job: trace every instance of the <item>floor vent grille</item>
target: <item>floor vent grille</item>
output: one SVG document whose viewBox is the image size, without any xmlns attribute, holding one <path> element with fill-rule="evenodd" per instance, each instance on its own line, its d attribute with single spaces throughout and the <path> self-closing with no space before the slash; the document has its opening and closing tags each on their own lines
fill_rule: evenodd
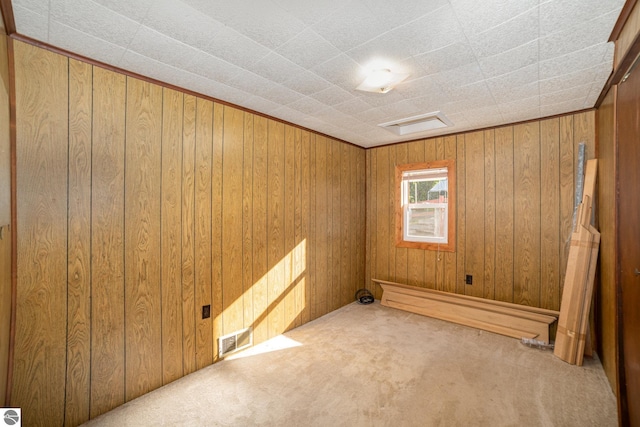
<svg viewBox="0 0 640 427">
<path fill-rule="evenodd" d="M 227 335 L 219 337 L 219 349 L 220 357 L 224 357 L 227 355 L 240 350 L 248 347 L 252 345 L 252 331 L 251 327 L 246 329 L 240 330 Z"/>
</svg>

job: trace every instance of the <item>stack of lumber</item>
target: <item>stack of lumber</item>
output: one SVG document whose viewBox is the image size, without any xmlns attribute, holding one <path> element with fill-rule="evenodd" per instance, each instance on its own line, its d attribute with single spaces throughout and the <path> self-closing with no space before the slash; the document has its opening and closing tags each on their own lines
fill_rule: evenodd
<svg viewBox="0 0 640 427">
<path fill-rule="evenodd" d="M 381 305 L 464 325 L 516 338 L 528 338 L 547 344 L 549 343 L 549 326 L 557 320 L 559 313 L 555 311 L 469 296 L 443 292 L 376 279 L 371 279 L 383 288 L 383 293 Z"/>
<path fill-rule="evenodd" d="M 579 206 L 575 230 L 572 234 L 561 304 L 554 350 L 554 355 L 571 364 L 582 365 L 588 333 L 589 314 L 591 306 L 600 238 L 600 234 L 591 224 L 597 167 L 597 159 L 587 161 L 584 190 L 582 202 Z"/>
</svg>

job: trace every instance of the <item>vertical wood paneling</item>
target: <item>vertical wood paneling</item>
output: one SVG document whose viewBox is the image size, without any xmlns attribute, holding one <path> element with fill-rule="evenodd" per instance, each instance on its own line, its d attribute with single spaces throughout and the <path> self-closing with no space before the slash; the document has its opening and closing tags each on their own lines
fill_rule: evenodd
<svg viewBox="0 0 640 427">
<path fill-rule="evenodd" d="M 431 289 L 437 289 L 436 278 L 436 268 L 438 253 L 438 251 L 419 251 L 423 253 L 424 258 L 423 269 L 423 282 L 421 286 Z M 435 138 L 431 138 L 424 141 L 424 161 L 432 161 L 437 160 L 437 142 Z"/>
<path fill-rule="evenodd" d="M 473 283 L 465 286 L 465 294 L 479 297 L 484 295 L 485 251 L 484 233 L 485 229 L 485 173 L 484 132 L 469 133 L 465 135 L 465 215 L 465 246 L 470 249 L 465 251 L 465 262 L 464 275 L 473 275 Z"/>
<path fill-rule="evenodd" d="M 441 265 L 443 269 L 441 283 L 442 283 L 441 290 L 449 292 L 455 292 L 456 286 L 457 267 L 456 262 L 456 253 L 447 252 L 443 253 L 439 253 L 439 265 Z M 442 138 L 442 149 L 438 151 L 437 158 L 438 160 L 449 159 L 455 159 L 457 155 L 457 140 L 455 136 L 450 136 Z"/>
<path fill-rule="evenodd" d="M 273 337 L 285 331 L 285 316 L 284 305 L 282 300 L 284 291 L 284 277 L 283 258 L 285 254 L 284 243 L 284 174 L 285 170 L 284 145 L 284 124 L 269 119 L 268 130 L 268 145 L 267 149 L 268 167 L 268 205 L 267 229 L 268 243 L 267 258 L 269 270 L 268 275 L 268 301 L 269 305 L 268 324 L 269 338 Z"/>
<path fill-rule="evenodd" d="M 466 232 L 466 208 L 465 206 L 466 176 L 465 167 L 466 169 L 465 135 L 458 135 L 456 147 L 457 148 L 456 173 L 457 174 L 456 181 L 457 187 L 456 191 L 457 203 L 456 209 L 457 211 L 456 249 L 457 255 L 456 260 L 457 268 L 455 293 L 465 294 L 466 290 L 465 277 L 465 264 L 466 248 L 465 244 Z"/>
<path fill-rule="evenodd" d="M 389 163 L 387 166 L 390 179 L 389 188 L 390 192 L 387 196 L 389 200 L 389 212 L 388 217 L 389 225 L 390 241 L 395 240 L 395 214 L 396 204 L 394 186 L 395 188 L 395 182 L 394 178 L 395 176 L 396 156 L 396 146 L 390 146 L 388 151 Z M 390 280 L 395 279 L 396 259 L 396 249 L 393 245 L 389 245 L 389 250 L 388 261 L 389 269 L 387 274 Z"/>
<path fill-rule="evenodd" d="M 315 214 L 315 245 L 313 245 L 315 253 L 314 257 L 315 261 L 315 278 L 312 289 L 312 296 L 315 302 L 315 317 L 319 317 L 327 313 L 327 295 L 326 291 L 328 286 L 328 233 L 321 232 L 321 230 L 327 230 L 329 224 L 328 219 L 329 213 L 327 209 L 328 180 L 327 173 L 327 139 L 322 136 L 316 136 L 315 147 L 315 190 L 316 194 L 314 210 Z"/>
<path fill-rule="evenodd" d="M 183 137 L 182 160 L 183 165 L 181 198 L 182 218 L 181 226 L 182 232 L 182 255 L 181 259 L 182 279 L 182 301 L 183 335 L 182 341 L 183 351 L 183 370 L 185 375 L 194 372 L 196 368 L 196 349 L 195 324 L 197 311 L 195 305 L 195 165 L 196 139 L 196 97 L 189 95 L 184 95 L 183 114 Z"/>
<path fill-rule="evenodd" d="M 63 424 L 64 418 L 67 297 L 67 223 L 64 219 L 67 214 L 68 124 L 68 59 L 49 53 L 41 53 L 35 47 L 15 42 L 15 67 L 16 115 L 32 118 L 18 122 L 16 130 L 17 139 L 16 192 L 30 197 L 17 199 L 18 231 L 19 238 L 17 248 L 18 274 L 12 405 L 26 407 L 23 417 L 25 425 Z M 35 415 L 47 413 L 48 418 L 40 418 Z"/>
<path fill-rule="evenodd" d="M 196 349 L 196 368 L 200 369 L 213 363 L 213 330 L 211 318 L 203 319 L 202 308 L 206 305 L 213 305 L 212 288 L 212 269 L 213 265 L 212 252 L 213 237 L 212 224 L 213 214 L 212 189 L 213 151 L 213 102 L 198 98 L 196 104 L 196 143 L 194 183 L 195 187 L 194 221 L 195 237 L 195 264 L 194 279 L 195 283 L 196 335 L 195 345 Z M 220 204 L 218 202 L 217 206 L 218 212 Z"/>
<path fill-rule="evenodd" d="M 425 259 L 425 251 L 417 249 L 409 248 L 407 251 L 408 277 L 408 284 L 425 287 L 425 273 L 424 269 Z M 407 152 L 408 163 L 425 162 L 425 144 L 424 140 L 421 140 L 408 143 Z"/>
<path fill-rule="evenodd" d="M 395 281 L 399 283 L 408 283 L 408 248 L 395 248 L 396 256 Z M 400 165 L 409 163 L 408 156 L 408 144 L 397 144 L 395 148 L 396 152 L 396 165 Z M 393 223 L 393 230 L 397 226 Z M 393 214 L 391 218 L 396 218 Z"/>
<path fill-rule="evenodd" d="M 375 273 L 372 269 L 372 266 L 375 265 L 373 257 L 373 248 L 375 244 L 374 239 L 373 224 L 374 210 L 372 207 L 375 200 L 374 186 L 372 172 L 373 170 L 372 159 L 376 150 L 367 150 L 365 153 L 365 172 L 366 176 L 365 183 L 366 188 L 365 219 L 366 223 L 365 230 L 365 282 L 364 287 L 373 292 L 374 285 L 371 279 L 375 277 Z"/>
<path fill-rule="evenodd" d="M 540 286 L 540 303 L 541 307 L 555 310 L 559 310 L 560 266 L 560 170 L 559 127 L 559 118 L 542 121 L 540 125 L 541 174 L 541 214 L 544 219 L 541 223 Z"/>
<path fill-rule="evenodd" d="M 319 185 L 317 177 L 318 172 L 316 158 L 316 152 L 318 148 L 319 138 L 316 134 L 311 134 L 309 142 L 309 179 L 310 183 L 309 190 L 309 229 L 307 245 L 308 255 L 308 259 L 307 264 L 309 272 L 308 294 L 309 296 L 308 304 L 309 312 L 309 319 L 313 320 L 319 316 L 316 297 L 317 295 L 317 277 L 316 273 L 317 267 L 317 250 L 318 246 L 316 229 L 317 227 L 317 192 Z"/>
<path fill-rule="evenodd" d="M 340 189 L 340 226 L 341 230 L 340 249 L 340 284 L 341 296 L 339 300 L 339 307 L 350 302 L 354 294 L 352 286 L 353 281 L 350 276 L 350 267 L 353 266 L 353 261 L 348 255 L 354 253 L 350 251 L 350 242 L 354 241 L 350 237 L 350 231 L 351 215 L 353 211 L 351 205 L 351 193 L 350 189 L 352 180 L 349 172 L 354 169 L 355 166 L 351 160 L 350 153 L 350 147 L 345 144 L 337 143 L 338 148 L 341 150 Z"/>
<path fill-rule="evenodd" d="M 484 186 L 485 190 L 484 223 L 484 261 L 483 298 L 495 299 L 495 258 L 496 210 L 495 158 L 495 130 L 487 130 L 484 137 L 485 141 L 484 154 Z"/>
<path fill-rule="evenodd" d="M 211 270 L 211 322 L 206 333 L 212 333 L 211 338 L 213 342 L 209 342 L 212 348 L 214 362 L 218 360 L 218 339 L 222 334 L 223 300 L 224 289 L 222 279 L 222 256 L 223 252 L 222 229 L 222 218 L 223 164 L 223 154 L 224 120 L 225 106 L 215 103 L 213 107 L 213 141 L 211 169 L 211 203 L 209 212 L 211 213 L 211 249 L 210 256 Z M 201 307 L 196 306 L 197 318 L 201 319 Z"/>
<path fill-rule="evenodd" d="M 516 237 L 514 247 L 514 303 L 533 306 L 539 306 L 540 298 L 540 225 L 541 221 L 540 212 L 540 145 L 539 122 L 531 122 L 514 127 L 514 152 L 514 233 Z"/>
<path fill-rule="evenodd" d="M 65 425 L 78 425 L 88 421 L 90 413 L 90 356 L 91 320 L 91 252 L 91 176 L 92 110 L 92 66 L 75 60 L 69 60 L 69 161 L 68 190 L 69 194 L 68 211 L 68 245 L 67 348 Z"/>
<path fill-rule="evenodd" d="M 162 87 L 128 77 L 127 82 L 125 197 L 125 331 L 126 356 L 125 360 L 126 400 L 131 400 L 162 385 L 161 293 L 160 286 L 160 189 L 162 110 Z"/>
<path fill-rule="evenodd" d="M 124 188 L 126 80 L 123 76 L 94 66 L 93 95 L 93 139 L 92 162 L 91 275 L 92 283 L 91 332 L 91 419 L 125 402 L 125 381 L 124 272 Z"/>
<path fill-rule="evenodd" d="M 294 187 L 294 232 L 293 243 L 294 249 L 293 264 L 294 288 L 295 315 L 293 327 L 301 326 L 302 322 L 302 314 L 304 310 L 305 290 L 305 278 L 304 255 L 302 247 L 303 210 L 302 193 L 303 174 L 302 171 L 302 131 L 299 129 L 295 129 L 294 142 Z M 305 191 L 305 200 L 309 194 Z"/>
<path fill-rule="evenodd" d="M 222 334 L 226 335 L 242 328 L 243 324 L 243 285 L 242 281 L 243 251 L 243 198 L 241 197 L 243 189 L 243 174 L 239 172 L 243 170 L 244 112 L 225 105 L 224 114 L 223 158 L 222 225 L 222 239 L 225 245 L 222 254 L 223 311 L 223 323 Z"/>
<path fill-rule="evenodd" d="M 284 216 L 284 257 L 283 261 L 284 285 L 283 291 L 284 323 L 284 330 L 288 330 L 292 328 L 295 322 L 296 312 L 294 273 L 295 221 L 295 161 L 295 129 L 291 126 L 285 125 L 284 150 L 284 208 L 283 212 Z"/>
<path fill-rule="evenodd" d="M 340 306 L 341 285 L 340 282 L 340 215 L 340 172 L 341 166 L 340 151 L 337 141 L 333 140 L 328 140 L 328 147 L 330 159 L 327 165 L 330 183 L 329 185 L 330 213 L 329 218 L 331 233 L 329 237 L 330 241 L 329 256 L 329 273 L 328 312 L 335 310 Z"/>
<path fill-rule="evenodd" d="M 163 105 L 161 163 L 161 249 L 160 258 L 162 262 L 161 268 L 162 348 L 163 385 L 183 376 L 183 337 L 182 267 L 182 223 L 181 194 L 182 190 L 183 120 L 183 110 L 184 98 L 182 93 L 168 89 L 163 89 Z"/>
<path fill-rule="evenodd" d="M 513 302 L 513 259 L 514 237 L 514 206 L 513 191 L 514 167 L 513 127 L 496 128 L 495 135 L 496 205 L 495 266 L 495 300 Z"/>
<path fill-rule="evenodd" d="M 391 185 L 392 177 L 389 172 L 389 155 L 390 147 L 382 147 L 376 151 L 377 179 L 376 223 L 377 243 L 377 258 L 376 279 L 389 280 L 389 260 L 390 242 L 392 242 L 392 234 L 390 228 L 390 200 L 393 194 Z M 381 289 L 377 286 L 375 296 L 377 299 L 381 298 Z"/>
<path fill-rule="evenodd" d="M 574 169 L 578 167 L 574 165 L 573 121 L 574 116 L 564 116 L 559 118 L 560 124 L 560 213 L 561 217 L 560 230 L 561 258 L 560 269 L 561 273 L 559 294 L 561 299 L 564 283 L 564 275 L 566 268 L 570 244 L 570 238 L 573 228 L 574 204 L 575 187 L 574 184 Z"/>
<path fill-rule="evenodd" d="M 0 401 L 4 406 L 7 402 L 7 383 L 9 379 L 9 345 L 11 328 L 12 304 L 12 283 L 11 276 L 13 252 L 11 233 L 11 206 L 12 202 L 11 189 L 12 174 L 11 169 L 11 161 L 10 100 L 9 63 L 9 38 L 3 33 L 0 37 L 0 122 L 3 126 L 0 130 L 0 229 L 2 233 L 6 233 L 0 240 L 0 366 L 6 367 L 0 370 Z"/>
<path fill-rule="evenodd" d="M 253 279 L 252 283 L 254 320 L 254 341 L 258 343 L 268 339 L 268 328 L 267 315 L 268 311 L 267 256 L 267 209 L 268 191 L 267 182 L 268 160 L 267 155 L 268 133 L 268 120 L 260 116 L 254 116 L 254 156 L 253 179 L 253 241 L 252 253 L 253 259 Z"/>
<path fill-rule="evenodd" d="M 253 159 L 254 117 L 252 114 L 244 114 L 243 155 L 242 211 L 242 238 L 243 242 L 242 259 L 243 323 L 242 328 L 250 328 L 254 322 L 253 305 L 253 293 L 252 289 L 253 281 L 252 249 L 253 235 L 253 229 L 252 225 L 253 217 Z"/>
<path fill-rule="evenodd" d="M 301 245 L 303 277 L 302 287 L 303 293 L 301 297 L 302 309 L 300 323 L 303 324 L 310 320 L 310 314 L 311 294 L 310 290 L 311 276 L 310 272 L 311 266 L 310 227 L 310 219 L 311 213 L 310 204 L 314 196 L 311 191 L 310 181 L 311 155 L 310 151 L 311 147 L 310 141 L 312 137 L 308 131 L 301 131 L 301 152 L 299 173 L 301 174 L 300 182 L 301 220 L 301 225 L 300 234 L 296 234 L 296 246 Z"/>
</svg>

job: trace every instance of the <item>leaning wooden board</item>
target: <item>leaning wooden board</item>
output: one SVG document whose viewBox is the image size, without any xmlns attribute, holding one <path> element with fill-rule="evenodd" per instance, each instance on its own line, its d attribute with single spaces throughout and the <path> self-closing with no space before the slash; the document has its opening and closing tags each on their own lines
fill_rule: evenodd
<svg viewBox="0 0 640 427">
<path fill-rule="evenodd" d="M 516 338 L 524 338 L 535 339 L 545 343 L 549 343 L 549 325 L 556 321 L 559 313 L 555 311 L 462 295 L 443 292 L 376 279 L 371 279 L 382 287 L 383 293 L 381 304 L 385 306 L 440 319 Z"/>
</svg>

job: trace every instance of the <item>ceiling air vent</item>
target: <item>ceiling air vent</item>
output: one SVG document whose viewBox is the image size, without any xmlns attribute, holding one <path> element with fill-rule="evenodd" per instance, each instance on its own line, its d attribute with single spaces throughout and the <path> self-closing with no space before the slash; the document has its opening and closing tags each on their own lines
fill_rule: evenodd
<svg viewBox="0 0 640 427">
<path fill-rule="evenodd" d="M 430 113 L 414 116 L 377 125 L 382 127 L 400 136 L 418 132 L 421 132 L 438 129 L 446 127 L 453 126 L 453 123 L 448 120 L 443 113 L 438 111 Z"/>
</svg>

